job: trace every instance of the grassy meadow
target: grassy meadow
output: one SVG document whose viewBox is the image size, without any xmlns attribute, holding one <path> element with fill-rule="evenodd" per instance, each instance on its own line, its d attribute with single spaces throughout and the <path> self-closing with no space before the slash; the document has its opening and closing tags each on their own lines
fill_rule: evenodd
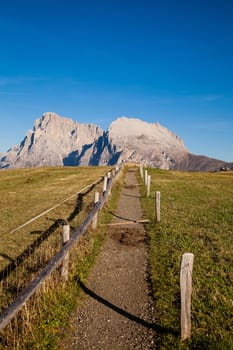
<svg viewBox="0 0 233 350">
<path fill-rule="evenodd" d="M 7 170 L 0 172 L 1 233 L 0 254 L 0 309 L 4 309 L 51 258 L 61 248 L 62 242 L 61 238 L 62 226 L 59 222 L 65 220 L 71 225 L 71 235 L 73 229 L 78 227 L 92 207 L 95 191 L 102 192 L 103 185 L 102 178 L 111 167 L 67 167 L 63 168 L 35 168 L 29 169 Z M 38 291 L 18 314 L 0 334 L 0 349 L 57 349 L 61 330 L 68 321 L 70 313 L 80 301 L 80 289 L 77 283 L 79 279 L 85 280 L 91 267 L 94 262 L 106 233 L 105 228 L 101 226 L 94 231 L 89 230 L 79 240 L 70 253 L 70 260 L 69 281 L 61 283 L 59 268 L 54 272 L 51 277 L 44 282 Z M 58 204 L 62 204 L 33 222 L 14 232 L 10 232 L 33 217 Z M 99 223 L 111 221 L 111 216 L 108 212 L 108 205 L 99 215 Z M 114 208 L 119 191 L 121 181 L 115 185 L 115 190 L 111 197 L 110 205 Z M 98 184 L 85 188 L 95 182 Z M 81 189 L 81 193 L 77 194 Z"/>
<path fill-rule="evenodd" d="M 69 197 L 95 181 L 107 171 L 107 167 L 49 167 L 45 168 L 32 168 L 12 170 L 0 170 L 0 206 L 1 210 L 0 215 L 1 222 L 0 231 L 0 237 L 1 237 L 28 220 Z"/>
<path fill-rule="evenodd" d="M 166 171 L 154 169 L 148 169 L 151 179 L 151 196 L 146 198 L 146 189 L 142 185 L 142 203 L 146 217 L 152 221 L 146 225 L 149 236 L 149 250 L 150 274 L 154 299 L 156 323 L 158 327 L 155 349 L 233 349 L 232 325 L 233 321 L 233 189 L 233 172 L 211 173 L 195 173 Z M 102 191 L 102 182 L 90 189 L 84 189 L 80 195 L 71 196 L 106 174 L 108 167 L 86 167 L 71 168 L 38 168 L 0 171 L 0 217 L 1 221 L 0 234 L 0 286 L 1 308 L 3 309 L 25 285 L 28 279 L 35 275 L 61 247 L 61 227 L 58 220 L 67 220 L 72 228 L 79 226 L 89 209 L 94 197 L 94 191 Z M 71 252 L 71 263 L 68 282 L 61 283 L 58 270 L 47 281 L 0 336 L 0 349 L 59 349 L 59 339 L 72 311 L 81 300 L 77 279 L 85 280 L 99 250 L 106 233 L 105 226 L 99 226 L 96 231 L 85 234 Z M 180 343 L 180 299 L 179 280 L 181 257 L 184 252 L 194 252 L 192 307 L 192 337 L 190 341 Z M 111 220 L 109 208 L 114 211 L 123 181 L 122 177 L 117 184 L 106 207 L 99 215 L 99 223 L 105 223 Z M 68 199 L 69 199 L 42 217 L 19 230 L 11 233 L 15 228 L 51 207 Z M 156 224 L 154 216 L 155 191 L 161 191 L 161 221 Z M 12 272 L 8 267 L 13 266 Z"/>
<path fill-rule="evenodd" d="M 109 168 L 105 167 L 48 167 L 46 168 L 33 168 L 27 169 L 5 170 L 0 171 L 0 247 L 0 295 L 1 299 L 0 310 L 6 307 L 25 286 L 51 258 L 61 247 L 62 243 L 61 235 L 62 231 L 62 227 L 61 223 L 65 220 L 74 228 L 78 226 L 82 221 L 89 206 L 93 203 L 94 195 L 94 191 L 102 191 L 102 182 L 90 188 L 85 187 L 99 180 L 100 180 Z M 29 220 L 49 209 L 54 206 L 55 208 L 31 223 L 15 231 L 14 230 Z M 80 194 L 76 193 L 84 189 Z"/>
<path fill-rule="evenodd" d="M 14 270 L 4 267 L 1 272 L 0 294 L 1 300 L 1 308 L 5 307 L 25 285 L 29 278 L 38 272 L 61 247 L 61 227 L 55 223 L 59 220 L 66 220 L 71 225 L 71 230 L 79 225 L 92 207 L 95 191 L 101 192 L 103 188 L 103 182 L 84 190 L 80 194 L 70 197 L 88 185 L 103 177 L 111 167 L 81 167 L 69 168 L 41 168 L 0 171 L 1 181 L 1 204 L 7 206 L 14 224 L 6 222 L 6 226 L 1 235 L 5 240 L 3 246 L 1 238 L 0 256 L 8 262 L 7 266 L 12 265 Z M 69 274 L 69 281 L 61 281 L 59 268 L 55 270 L 51 276 L 42 284 L 40 288 L 30 299 L 18 314 L 0 334 L 0 350 L 17 349 L 25 350 L 30 349 L 59 349 L 59 340 L 68 325 L 70 314 L 82 300 L 82 294 L 77 280 L 85 281 L 91 268 L 94 263 L 106 234 L 107 227 L 100 224 L 109 222 L 112 217 L 108 209 L 116 206 L 122 183 L 122 177 L 114 186 L 114 190 L 107 204 L 101 211 L 98 216 L 99 225 L 94 232 L 90 227 L 70 251 Z M 71 198 L 34 222 L 16 232 L 10 234 L 9 231 L 38 214 L 62 201 L 67 198 Z M 18 201 L 6 201 L 12 191 Z M 1 211 L 2 220 L 4 218 Z"/>
<path fill-rule="evenodd" d="M 148 169 L 148 173 L 151 177 L 151 194 L 149 198 L 146 197 L 144 187 L 142 201 L 146 217 L 150 217 L 153 222 L 147 226 L 150 238 L 150 262 L 153 293 L 155 300 L 155 313 L 158 325 L 165 330 L 158 335 L 156 343 L 158 349 L 233 349 L 233 220 L 233 172 L 209 173 L 196 173 L 165 171 L 153 169 Z M 180 343 L 180 299 L 179 280 L 181 257 L 184 252 L 194 252 L 192 306 L 192 339 L 184 344 Z M 161 191 L 161 221 L 156 224 L 154 220 L 155 191 Z"/>
</svg>

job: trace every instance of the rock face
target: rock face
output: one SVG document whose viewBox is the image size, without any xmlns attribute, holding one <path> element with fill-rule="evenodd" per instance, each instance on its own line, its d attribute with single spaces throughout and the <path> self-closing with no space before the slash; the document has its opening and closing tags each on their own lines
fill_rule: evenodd
<svg viewBox="0 0 233 350">
<path fill-rule="evenodd" d="M 150 124 L 138 119 L 122 117 L 112 122 L 107 132 L 104 131 L 96 125 L 90 124 L 82 124 L 67 118 L 63 118 L 54 113 L 45 113 L 40 119 L 36 120 L 33 130 L 29 130 L 25 138 L 20 144 L 13 147 L 6 153 L 0 155 L 0 168 L 12 168 L 42 166 L 67 166 L 90 165 L 113 165 L 122 161 L 141 162 L 149 166 L 165 169 L 191 170 L 198 171 L 211 171 L 220 170 L 220 168 L 233 168 L 232 163 L 227 163 L 202 156 L 196 156 L 189 153 L 185 147 L 182 140 L 171 131 L 157 123 Z"/>
<path fill-rule="evenodd" d="M 142 162 L 150 166 L 154 166 L 165 169 L 174 168 L 176 162 L 180 160 L 187 153 L 182 140 L 166 128 L 157 123 L 150 124 L 138 119 L 122 117 L 113 122 L 108 129 L 108 148 L 113 157 L 114 162 L 121 160 L 136 162 Z"/>
<path fill-rule="evenodd" d="M 33 130 L 29 130 L 21 144 L 13 147 L 1 158 L 1 167 L 12 167 L 17 168 L 22 167 L 45 166 L 81 165 L 87 165 L 93 150 L 93 146 L 96 140 L 103 135 L 103 131 L 96 125 L 82 124 L 79 123 L 67 118 L 63 118 L 54 113 L 45 113 L 40 119 L 36 120 Z"/>
</svg>

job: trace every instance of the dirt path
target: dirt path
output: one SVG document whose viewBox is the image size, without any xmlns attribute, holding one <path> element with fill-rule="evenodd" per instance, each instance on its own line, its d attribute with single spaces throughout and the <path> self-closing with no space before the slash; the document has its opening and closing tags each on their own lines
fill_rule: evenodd
<svg viewBox="0 0 233 350">
<path fill-rule="evenodd" d="M 106 241 L 86 284 L 81 286 L 87 297 L 83 304 L 75 313 L 71 325 L 71 338 L 65 340 L 62 345 L 62 349 L 67 350 L 81 349 L 79 350 L 100 349 L 112 350 L 119 349 L 153 349 L 154 340 L 153 321 L 153 309 L 149 294 L 150 290 L 147 281 L 147 258 L 146 237 L 142 224 L 129 222 L 140 220 L 142 216 L 142 212 L 138 185 L 134 171 L 129 171 L 126 175 L 124 188 L 121 194 L 116 212 L 112 213 L 114 218 L 113 225 L 109 225 L 109 236 Z"/>
</svg>

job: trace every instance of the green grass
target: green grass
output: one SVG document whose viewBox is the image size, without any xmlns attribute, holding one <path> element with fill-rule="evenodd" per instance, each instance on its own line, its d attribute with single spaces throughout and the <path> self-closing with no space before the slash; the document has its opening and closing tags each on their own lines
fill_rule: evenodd
<svg viewBox="0 0 233 350">
<path fill-rule="evenodd" d="M 151 185 L 151 198 L 146 198 L 144 188 L 142 202 L 146 215 L 150 217 L 153 223 L 148 226 L 150 241 L 150 255 L 151 277 L 155 302 L 155 314 L 160 326 L 180 333 L 180 302 L 179 279 L 181 257 L 184 252 L 191 252 L 195 254 L 193 274 L 192 312 L 192 337 L 190 341 L 184 344 L 180 343 L 179 335 L 167 334 L 157 334 L 157 347 L 161 349 L 177 349 L 181 347 L 193 349 L 233 349 L 232 327 L 233 323 L 233 239 L 232 231 L 233 209 L 233 173 L 190 173 L 147 169 L 152 178 Z M 161 223 L 154 223 L 154 191 L 161 191 Z"/>
<path fill-rule="evenodd" d="M 56 349 L 60 348 L 59 344 L 59 340 L 63 335 L 64 326 L 66 335 L 69 317 L 71 312 L 82 299 L 81 293 L 77 281 L 80 280 L 85 281 L 100 249 L 106 234 L 106 228 L 100 223 L 108 223 L 111 219 L 109 212 L 109 205 L 112 209 L 116 205 L 121 185 L 121 180 L 114 187 L 109 203 L 105 207 L 99 214 L 99 225 L 95 231 L 89 230 L 80 239 L 72 250 L 70 258 L 69 281 L 61 283 L 59 269 L 44 283 L 41 288 L 29 301 L 19 314 L 11 322 L 0 336 L 0 349 Z M 58 183 L 56 189 L 69 196 L 73 191 L 77 192 L 82 187 L 95 181 L 100 176 L 110 169 L 106 167 L 98 168 L 31 169 L 30 177 L 34 179 L 33 174 L 37 178 L 37 174 L 41 172 L 53 171 L 51 177 L 53 177 L 52 184 Z M 74 227 L 79 224 L 90 209 L 90 197 L 92 202 L 94 198 L 93 191 L 98 190 L 95 187 L 92 192 L 84 196 L 83 200 L 84 208 L 76 217 L 72 218 L 69 223 Z M 72 212 L 77 205 L 76 201 L 52 212 L 52 218 L 65 217 Z M 53 251 L 55 242 L 52 237 L 48 237 L 43 243 L 42 252 Z M 15 286 L 17 277 L 11 272 L 11 277 L 2 283 L 2 292 L 8 291 L 12 280 L 12 285 Z M 25 170 L 18 170 L 10 175 L 16 178 L 20 189 L 20 180 L 16 173 L 23 174 Z M 38 256 L 34 254 L 29 268 L 33 271 L 33 263 Z M 37 206 L 39 211 L 46 209 L 43 203 Z M 43 223 L 38 223 L 35 229 L 40 230 Z M 71 179 L 74 178 L 73 182 L 64 180 L 66 176 Z M 39 181 L 45 182 L 45 178 L 41 181 L 39 175 L 39 178 L 31 183 Z M 55 198 L 53 203 L 64 198 Z M 99 186 L 99 192 L 102 190 L 102 182 Z M 58 233 L 56 229 L 52 236 L 56 236 Z M 27 275 L 27 268 L 22 272 Z M 51 259 L 48 253 L 47 260 Z M 53 205 L 51 201 L 48 205 Z M 21 271 L 21 280 L 23 279 Z M 59 181 L 59 177 L 63 179 Z"/>
</svg>

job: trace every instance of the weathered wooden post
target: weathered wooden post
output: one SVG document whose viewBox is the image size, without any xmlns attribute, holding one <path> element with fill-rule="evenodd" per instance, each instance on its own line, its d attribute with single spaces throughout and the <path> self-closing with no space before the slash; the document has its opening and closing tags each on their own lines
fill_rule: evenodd
<svg viewBox="0 0 233 350">
<path fill-rule="evenodd" d="M 147 182 L 147 197 L 151 196 L 150 195 L 150 189 L 151 179 L 151 175 L 148 175 Z"/>
<path fill-rule="evenodd" d="M 194 257 L 194 254 L 190 253 L 184 253 L 182 257 L 181 265 L 180 278 L 181 303 L 181 339 L 184 340 L 191 337 L 191 305 L 192 283 L 192 273 Z"/>
<path fill-rule="evenodd" d="M 157 222 L 160 222 L 160 193 L 161 192 L 157 191 L 155 193 L 155 217 Z"/>
<path fill-rule="evenodd" d="M 148 176 L 148 172 L 149 171 L 145 170 L 144 182 L 145 186 L 147 186 Z"/>
<path fill-rule="evenodd" d="M 141 162 L 140 164 L 140 174 L 143 181 L 143 166 Z"/>
<path fill-rule="evenodd" d="M 69 262 L 69 253 L 67 253 L 63 259 L 62 263 L 61 274 L 62 280 L 63 278 L 66 282 L 68 280 Z M 69 241 L 70 237 L 70 226 L 68 225 L 64 225 L 63 228 L 62 236 L 63 240 L 63 245 L 64 245 Z"/>
<path fill-rule="evenodd" d="M 117 181 L 118 180 L 120 171 L 119 172 L 119 168 L 118 164 L 115 168 L 115 181 Z"/>
<path fill-rule="evenodd" d="M 111 177 L 111 172 L 108 172 L 107 175 L 107 181 L 110 181 Z M 111 187 L 109 188 L 108 197 L 111 197 Z"/>
<path fill-rule="evenodd" d="M 92 223 L 92 228 L 95 230 L 97 226 L 98 214 L 97 212 L 93 218 Z M 100 198 L 99 193 L 100 192 L 95 192 L 94 201 L 94 205 L 99 202 L 99 196 Z"/>
<path fill-rule="evenodd" d="M 106 192 L 108 179 L 107 176 L 104 176 L 103 189 L 103 194 Z"/>
</svg>

